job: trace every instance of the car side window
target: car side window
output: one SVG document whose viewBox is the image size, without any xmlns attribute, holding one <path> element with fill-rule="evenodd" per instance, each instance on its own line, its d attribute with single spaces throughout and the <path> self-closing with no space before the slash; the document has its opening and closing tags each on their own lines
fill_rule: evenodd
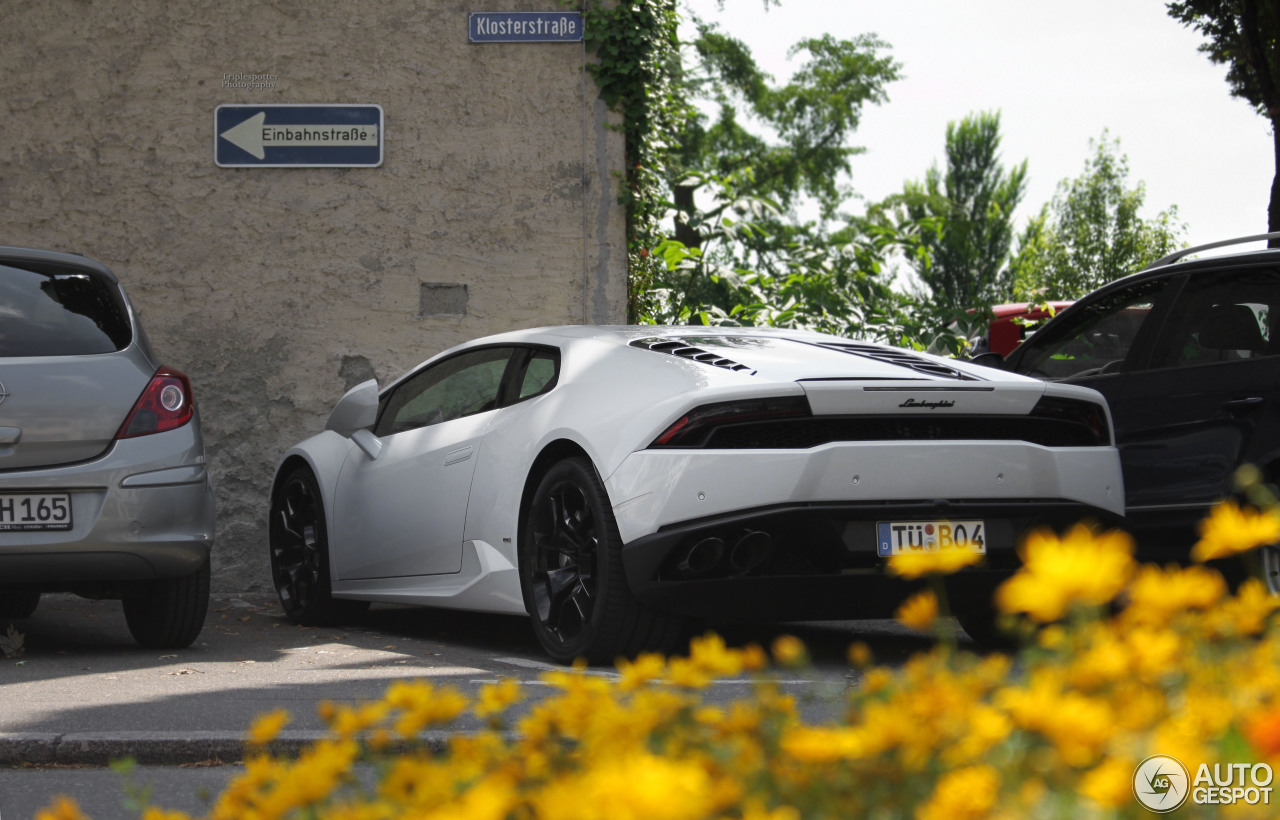
<svg viewBox="0 0 1280 820">
<path fill-rule="evenodd" d="M 529 358 L 525 366 L 516 400 L 521 401 L 535 396 L 547 391 L 553 386 L 558 374 L 558 356 L 549 351 L 535 350 Z"/>
<path fill-rule="evenodd" d="M 1026 344 L 1027 350 L 1018 364 L 1018 372 L 1044 378 L 1063 379 L 1118 371 L 1128 356 L 1139 333 L 1169 281 L 1162 278 L 1145 281 L 1092 303 L 1078 305 L 1072 322 L 1056 331 L 1049 337 L 1039 334 Z"/>
<path fill-rule="evenodd" d="M 398 385 L 385 402 L 374 430 L 375 435 L 385 436 L 464 417 L 496 408 L 503 376 L 512 352 L 510 346 L 469 351 L 429 366 Z"/>
<path fill-rule="evenodd" d="M 1280 306 L 1280 272 L 1254 270 L 1192 278 L 1174 306 L 1153 357 L 1153 366 L 1159 368 L 1183 367 L 1231 362 L 1280 355 L 1280 346 L 1273 331 L 1273 307 Z"/>
</svg>

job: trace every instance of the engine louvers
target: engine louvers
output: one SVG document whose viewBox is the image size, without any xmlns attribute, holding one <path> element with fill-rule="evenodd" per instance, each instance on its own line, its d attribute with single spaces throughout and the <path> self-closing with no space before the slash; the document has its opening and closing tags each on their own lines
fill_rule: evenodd
<svg viewBox="0 0 1280 820">
<path fill-rule="evenodd" d="M 757 371 L 745 365 L 717 354 L 689 344 L 682 340 L 667 338 L 645 338 L 632 340 L 629 344 L 636 347 L 700 362 L 747 375 L 755 375 Z"/>
</svg>

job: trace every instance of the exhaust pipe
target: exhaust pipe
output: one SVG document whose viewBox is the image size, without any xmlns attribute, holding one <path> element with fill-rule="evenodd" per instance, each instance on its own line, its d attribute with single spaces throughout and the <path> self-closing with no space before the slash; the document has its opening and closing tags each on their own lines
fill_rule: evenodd
<svg viewBox="0 0 1280 820">
<path fill-rule="evenodd" d="M 682 578 L 696 578 L 709 572 L 718 565 L 725 552 L 725 543 L 722 539 L 712 536 L 697 542 L 689 548 L 675 568 L 675 573 Z"/>
<path fill-rule="evenodd" d="M 737 539 L 729 553 L 729 564 L 734 575 L 745 575 L 765 562 L 772 554 L 774 546 L 772 538 L 769 534 L 759 531 L 747 530 Z"/>
</svg>

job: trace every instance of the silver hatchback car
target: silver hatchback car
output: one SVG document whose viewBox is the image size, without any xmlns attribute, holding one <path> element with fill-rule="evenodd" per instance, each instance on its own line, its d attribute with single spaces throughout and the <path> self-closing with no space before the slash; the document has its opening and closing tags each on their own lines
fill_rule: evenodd
<svg viewBox="0 0 1280 820">
<path fill-rule="evenodd" d="M 34 613 L 43 592 L 71 592 L 91 598 L 121 599 L 129 630 L 140 644 L 151 647 L 188 646 L 200 632 L 207 612 L 215 510 L 197 411 L 188 377 L 159 363 L 116 276 L 103 265 L 79 255 L 0 246 L 0 619 L 22 619 Z"/>
</svg>

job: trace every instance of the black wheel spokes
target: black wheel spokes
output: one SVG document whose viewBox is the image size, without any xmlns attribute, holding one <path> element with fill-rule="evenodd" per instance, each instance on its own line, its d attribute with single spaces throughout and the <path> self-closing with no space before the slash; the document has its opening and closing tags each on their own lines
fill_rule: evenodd
<svg viewBox="0 0 1280 820">
<path fill-rule="evenodd" d="M 590 618 L 595 600 L 595 571 L 599 541 L 594 515 L 582 490 L 574 484 L 566 482 L 552 487 L 535 518 L 533 538 L 536 552 L 533 594 L 537 616 L 549 632 L 565 643 L 580 635 Z"/>
<path fill-rule="evenodd" d="M 317 508 L 309 488 L 302 480 L 293 480 L 285 487 L 276 519 L 277 527 L 273 528 L 271 548 L 275 566 L 274 579 L 278 594 L 286 610 L 292 611 L 305 606 L 314 596 L 319 578 L 319 552 L 321 546 L 317 532 Z"/>
</svg>

